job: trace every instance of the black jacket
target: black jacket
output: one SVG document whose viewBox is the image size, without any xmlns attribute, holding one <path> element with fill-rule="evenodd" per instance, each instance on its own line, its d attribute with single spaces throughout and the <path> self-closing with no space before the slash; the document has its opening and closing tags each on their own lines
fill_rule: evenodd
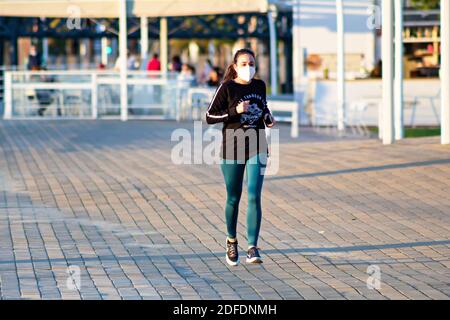
<svg viewBox="0 0 450 320">
<path fill-rule="evenodd" d="M 240 84 L 232 80 L 226 81 L 219 86 L 206 112 L 206 120 L 208 124 L 223 122 L 222 137 L 222 148 L 220 156 L 225 159 L 243 159 L 242 152 L 245 156 L 245 160 L 259 152 L 268 152 L 265 130 L 264 116 L 271 113 L 266 100 L 266 86 L 263 80 L 253 79 L 249 84 Z M 239 103 L 246 100 L 250 100 L 250 104 L 247 112 L 239 114 L 236 109 Z M 244 139 L 239 139 L 240 134 L 245 134 Z"/>
</svg>

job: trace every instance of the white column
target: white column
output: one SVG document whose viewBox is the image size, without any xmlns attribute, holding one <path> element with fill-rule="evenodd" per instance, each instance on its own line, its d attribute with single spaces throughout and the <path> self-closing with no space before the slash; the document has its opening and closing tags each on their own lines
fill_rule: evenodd
<svg viewBox="0 0 450 320">
<path fill-rule="evenodd" d="M 344 23 L 343 0 L 336 0 L 336 8 L 337 30 L 337 126 L 339 131 L 345 130 L 345 54 Z"/>
<path fill-rule="evenodd" d="M 403 139 L 404 135 L 403 116 L 403 105 L 404 101 L 403 96 L 403 41 L 403 0 L 395 0 L 395 68 L 395 105 L 394 109 L 395 119 L 395 139 L 398 140 Z"/>
<path fill-rule="evenodd" d="M 378 129 L 378 137 L 381 141 L 383 138 L 383 109 L 382 104 L 383 106 L 383 101 L 379 102 L 381 103 L 378 103 L 378 123 L 377 121 Z"/>
<path fill-rule="evenodd" d="M 208 57 L 213 64 L 215 64 L 215 59 L 216 49 L 214 43 L 214 42 L 211 38 L 208 42 Z"/>
<path fill-rule="evenodd" d="M 163 16 L 160 20 L 160 52 L 161 70 L 166 73 L 168 66 L 168 31 L 167 18 Z"/>
<path fill-rule="evenodd" d="M 140 38 L 141 54 L 141 58 L 142 64 L 145 64 L 147 60 L 148 56 L 148 49 L 149 45 L 148 38 L 148 19 L 145 15 L 140 18 L 141 40 Z"/>
<path fill-rule="evenodd" d="M 127 102 L 128 98 L 127 81 L 127 21 L 126 0 L 120 0 L 119 30 L 119 46 L 120 68 L 120 100 L 121 120 L 125 122 L 128 118 L 128 109 Z"/>
<path fill-rule="evenodd" d="M 108 40 L 106 37 L 102 37 L 101 40 L 101 60 L 102 64 L 106 67 L 108 64 L 108 54 L 107 50 Z"/>
<path fill-rule="evenodd" d="M 4 120 L 8 120 L 12 118 L 12 77 L 11 72 L 5 70 L 4 75 L 4 104 Z"/>
<path fill-rule="evenodd" d="M 394 13 L 392 0 L 382 0 L 382 59 L 383 93 L 382 104 L 383 112 L 382 110 L 383 140 L 383 144 L 391 144 L 394 142 L 393 109 L 394 92 L 393 91 L 393 25 L 393 15 Z"/>
<path fill-rule="evenodd" d="M 270 70 L 271 92 L 272 95 L 278 95 L 278 80 L 277 59 L 277 52 L 278 54 L 277 45 L 277 41 L 276 26 L 275 24 L 277 15 L 276 6 L 271 4 L 268 11 L 268 21 L 270 37 Z"/>
<path fill-rule="evenodd" d="M 48 68 L 48 59 L 49 51 L 48 42 L 48 38 L 46 37 L 42 39 L 42 46 L 43 58 L 43 62 Z"/>
<path fill-rule="evenodd" d="M 291 136 L 292 138 L 296 138 L 298 137 L 299 127 L 299 105 L 297 101 L 294 101 L 293 109 L 292 111 Z"/>
<path fill-rule="evenodd" d="M 299 103 L 301 109 L 302 106 L 301 103 L 302 103 L 301 98 L 302 97 L 301 86 L 303 74 L 303 51 L 301 47 L 300 38 L 300 0 L 293 0 L 293 26 L 292 35 L 293 59 L 293 88 L 295 100 Z"/>
<path fill-rule="evenodd" d="M 97 74 L 95 71 L 93 74 L 92 72 L 91 85 L 91 97 L 92 119 L 97 119 L 98 117 L 98 99 L 97 80 Z"/>
<path fill-rule="evenodd" d="M 450 45 L 449 41 L 450 37 L 450 1 L 446 0 L 441 0 L 441 68 L 440 72 L 441 80 L 441 144 L 450 144 Z"/>
</svg>

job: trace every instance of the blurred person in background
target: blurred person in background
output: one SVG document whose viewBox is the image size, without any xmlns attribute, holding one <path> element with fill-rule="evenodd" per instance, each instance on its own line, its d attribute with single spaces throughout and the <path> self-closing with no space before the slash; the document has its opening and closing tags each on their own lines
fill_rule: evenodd
<svg viewBox="0 0 450 320">
<path fill-rule="evenodd" d="M 186 63 L 182 65 L 181 71 L 178 77 L 179 80 L 185 81 L 189 82 L 190 86 L 195 86 L 197 81 L 196 80 L 195 73 L 195 69 L 194 67 Z"/>
<path fill-rule="evenodd" d="M 194 66 L 190 65 L 188 65 L 188 66 L 193 77 L 192 82 L 192 86 L 196 86 L 198 85 L 196 75 L 196 70 Z"/>
<path fill-rule="evenodd" d="M 204 63 L 202 68 L 200 74 L 198 82 L 201 84 L 206 84 L 210 77 L 210 72 L 211 72 L 213 68 L 210 59 L 207 59 Z"/>
<path fill-rule="evenodd" d="M 42 57 L 40 53 L 38 51 L 36 45 L 32 44 L 34 45 L 31 45 L 28 58 L 27 67 L 28 70 L 33 70 L 33 68 L 38 67 L 36 68 L 41 68 L 42 64 Z"/>
<path fill-rule="evenodd" d="M 175 72 L 181 72 L 182 64 L 181 59 L 178 55 L 174 55 L 176 56 L 173 56 L 170 67 L 170 71 Z"/>
<path fill-rule="evenodd" d="M 153 53 L 152 57 L 147 64 L 146 69 L 148 71 L 153 72 L 157 72 L 161 71 L 161 63 L 159 59 L 159 55 L 157 53 Z M 161 101 L 162 97 L 161 91 L 161 86 L 157 85 L 152 87 L 148 89 L 151 90 L 153 99 L 151 100 L 156 101 Z M 147 77 L 156 79 L 160 76 L 156 74 L 151 74 Z"/>
<path fill-rule="evenodd" d="M 33 93 L 27 93 L 29 100 L 37 99 L 39 106 L 39 108 L 37 112 L 40 117 L 44 116 L 44 113 L 47 109 L 54 101 L 54 94 L 55 90 L 49 89 L 35 89 Z M 44 74 L 32 76 L 32 82 L 54 82 L 54 78 Z M 31 68 L 31 71 L 45 71 L 46 69 L 42 67 L 36 65 Z M 57 115 L 61 117 L 61 110 L 58 104 L 57 111 Z"/>
<path fill-rule="evenodd" d="M 138 57 L 136 53 L 128 53 L 127 66 L 128 70 L 139 70 L 140 64 L 139 58 Z"/>
<path fill-rule="evenodd" d="M 127 70 L 132 70 L 130 71 L 138 70 L 139 68 L 139 62 L 135 54 L 134 53 L 130 53 L 130 51 L 127 51 L 127 58 L 126 62 L 127 66 Z M 128 91 L 127 98 L 128 96 L 127 102 L 129 107 L 132 103 L 133 97 L 133 85 L 128 85 Z M 115 62 L 114 69 L 116 71 L 120 71 L 121 65 L 121 56 L 119 55 L 116 60 Z M 116 94 L 115 94 L 113 98 L 114 101 L 120 101 L 120 96 Z M 132 108 L 128 107 L 128 113 L 133 114 L 134 112 Z"/>
<path fill-rule="evenodd" d="M 148 63 L 146 69 L 148 71 L 160 71 L 161 69 L 161 64 L 158 58 L 159 57 L 157 53 L 154 53 L 151 60 Z"/>
<path fill-rule="evenodd" d="M 215 67 L 210 71 L 209 75 L 209 79 L 208 79 L 206 84 L 211 87 L 217 87 L 220 83 L 222 76 L 222 72 L 220 68 L 219 67 Z"/>
<path fill-rule="evenodd" d="M 139 61 L 136 55 L 136 54 L 128 52 L 127 50 L 127 69 L 130 70 L 138 70 L 139 68 Z M 119 55 L 115 61 L 114 70 L 119 71 L 120 71 L 121 56 Z"/>
<path fill-rule="evenodd" d="M 137 54 L 133 52 L 133 53 L 128 52 L 127 67 L 128 70 L 132 71 L 139 70 L 140 64 Z M 134 110 L 131 106 L 133 102 L 133 93 L 134 85 L 129 85 L 128 88 L 128 96 L 127 94 L 128 100 L 128 110 L 130 114 L 134 114 Z"/>
</svg>

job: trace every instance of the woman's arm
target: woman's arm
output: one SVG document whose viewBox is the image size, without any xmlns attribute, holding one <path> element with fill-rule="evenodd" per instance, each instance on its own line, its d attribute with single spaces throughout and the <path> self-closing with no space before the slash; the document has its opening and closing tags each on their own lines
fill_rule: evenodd
<svg viewBox="0 0 450 320">
<path fill-rule="evenodd" d="M 211 124 L 228 121 L 232 117 L 234 117 L 239 114 L 237 113 L 236 106 L 228 107 L 228 99 L 226 87 L 222 84 L 220 84 L 213 97 L 207 110 L 206 115 L 206 120 L 208 124 Z"/>
<path fill-rule="evenodd" d="M 268 105 L 266 98 L 266 86 L 264 81 L 262 81 L 263 86 L 262 84 L 263 89 L 262 90 L 263 93 L 262 98 L 263 96 L 264 107 L 262 116 L 265 124 L 267 125 L 265 126 L 271 127 L 275 124 L 275 120 Z M 266 123 L 266 117 L 268 117 L 270 124 Z"/>
</svg>

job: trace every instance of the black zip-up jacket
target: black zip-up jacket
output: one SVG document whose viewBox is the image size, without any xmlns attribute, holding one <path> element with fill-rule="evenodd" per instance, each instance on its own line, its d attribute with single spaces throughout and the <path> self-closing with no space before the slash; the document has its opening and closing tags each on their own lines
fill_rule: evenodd
<svg viewBox="0 0 450 320">
<path fill-rule="evenodd" d="M 223 159 L 247 160 L 257 153 L 266 152 L 268 156 L 267 140 L 266 139 L 264 117 L 267 113 L 271 114 L 266 98 L 266 86 L 263 80 L 253 78 L 249 84 L 240 84 L 232 80 L 224 82 L 218 87 L 208 108 L 206 114 L 206 120 L 208 124 L 223 122 L 222 135 L 222 146 L 220 156 Z M 236 109 L 239 103 L 246 100 L 250 100 L 248 112 L 239 114 Z"/>
</svg>

